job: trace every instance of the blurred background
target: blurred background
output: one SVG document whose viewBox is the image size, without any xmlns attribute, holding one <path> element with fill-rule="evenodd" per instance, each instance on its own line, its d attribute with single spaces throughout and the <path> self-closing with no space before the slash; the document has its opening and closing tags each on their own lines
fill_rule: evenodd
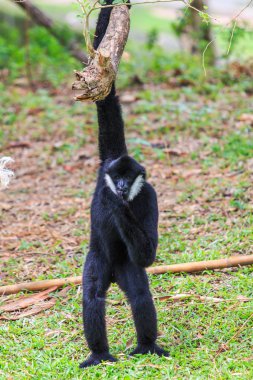
<svg viewBox="0 0 253 380">
<path fill-rule="evenodd" d="M 157 191 L 160 211 L 159 242 L 156 265 L 206 260 L 253 253 L 253 113 L 253 2 L 239 0 L 207 1 L 194 0 L 191 4 L 204 11 L 199 14 L 178 2 L 136 5 L 131 7 L 131 32 L 118 70 L 117 86 L 122 105 L 129 153 L 146 167 L 149 180 Z M 31 0 L 25 4 L 36 5 L 31 18 L 14 0 L 0 0 L 0 156 L 13 156 L 15 176 L 8 189 L 0 192 L 0 285 L 79 275 L 88 249 L 90 229 L 90 203 L 95 184 L 98 166 L 96 110 L 94 104 L 75 102 L 71 88 L 75 70 L 83 69 L 86 52 L 83 35 L 81 9 L 75 1 L 59 0 Z M 54 292 L 21 308 L 19 303 L 8 312 L 0 308 L 0 379 L 121 379 L 209 379 L 252 379 L 252 267 L 243 267 L 238 269 L 202 273 L 198 275 L 171 275 L 149 276 L 159 316 L 159 339 L 164 346 L 170 348 L 171 356 L 168 360 L 156 357 L 131 360 L 124 354 L 133 344 L 134 329 L 125 299 L 116 286 L 110 288 L 107 320 L 112 351 L 121 355 L 119 364 L 92 369 L 83 375 L 76 364 L 89 353 L 82 336 L 81 307 L 81 288 L 67 287 L 60 293 Z M 218 297 L 222 302 L 202 301 L 196 297 L 174 303 L 167 295 L 187 293 L 194 296 Z M 97 16 L 95 11 L 90 20 L 93 34 Z M 12 298 L 3 296 L 3 303 L 12 302 Z M 38 18 L 46 27 L 38 26 Z"/>
<path fill-rule="evenodd" d="M 200 9 L 204 9 L 211 17 L 212 26 L 208 25 L 191 9 L 186 10 L 184 5 L 180 2 L 149 4 L 133 6 L 131 12 L 131 31 L 126 51 L 134 56 L 127 65 L 143 81 L 146 77 L 147 71 L 159 67 L 162 71 L 167 70 L 172 66 L 173 54 L 185 52 L 197 52 L 201 54 L 209 41 L 215 39 L 206 51 L 206 61 L 215 54 L 216 63 L 221 64 L 233 59 L 244 61 L 252 57 L 253 43 L 252 31 L 253 25 L 253 9 L 251 4 L 237 17 L 248 3 L 241 0 L 225 1 L 211 0 L 207 3 L 200 0 L 195 0 L 193 5 Z M 53 33 L 60 39 L 61 43 L 46 30 L 27 17 L 24 11 L 13 0 L 2 0 L 0 13 L 1 31 L 0 69 L 4 70 L 1 75 L 6 77 L 8 68 L 8 78 L 16 78 L 26 71 L 36 76 L 36 80 L 48 81 L 55 85 L 61 82 L 71 70 L 74 64 L 71 55 L 66 53 L 63 45 L 69 45 L 74 41 L 78 43 L 79 49 L 84 51 L 84 40 L 82 36 L 82 25 L 81 10 L 79 4 L 72 0 L 33 1 L 32 4 L 37 5 L 53 22 Z M 122 62 L 120 85 L 128 82 L 129 77 L 125 70 L 126 63 Z M 94 31 L 97 12 L 93 12 L 91 18 L 91 32 Z M 228 55 L 227 53 L 231 33 L 234 33 Z M 236 29 L 233 20 L 236 16 Z M 211 58 L 211 64 L 215 63 Z"/>
</svg>

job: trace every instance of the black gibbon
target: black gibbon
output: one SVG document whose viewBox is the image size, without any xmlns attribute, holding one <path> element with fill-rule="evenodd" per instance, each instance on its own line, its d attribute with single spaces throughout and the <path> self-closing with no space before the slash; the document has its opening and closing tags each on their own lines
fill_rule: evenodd
<svg viewBox="0 0 253 380">
<path fill-rule="evenodd" d="M 85 336 L 92 354 L 80 366 L 81 368 L 99 364 L 103 361 L 117 361 L 110 353 L 106 334 L 105 313 L 105 297 L 111 282 L 116 282 L 125 293 L 130 303 L 137 334 L 137 348 L 129 355 L 152 353 L 168 356 L 168 353 L 156 344 L 157 334 L 157 321 L 156 312 L 150 291 L 145 267 L 151 265 L 155 258 L 158 239 L 157 227 L 158 223 L 158 210 L 156 193 L 152 186 L 146 182 L 145 169 L 132 158 L 128 156 L 125 142 L 123 121 L 119 101 L 113 84 L 110 94 L 103 100 L 96 103 L 98 116 L 99 130 L 99 152 L 101 160 L 96 187 L 91 207 L 91 232 L 89 250 L 83 270 L 83 319 Z M 110 18 L 111 8 L 103 8 L 100 13 L 95 34 L 94 46 L 96 50 L 104 35 Z M 113 0 L 108 0 L 106 4 L 111 4 Z"/>
</svg>

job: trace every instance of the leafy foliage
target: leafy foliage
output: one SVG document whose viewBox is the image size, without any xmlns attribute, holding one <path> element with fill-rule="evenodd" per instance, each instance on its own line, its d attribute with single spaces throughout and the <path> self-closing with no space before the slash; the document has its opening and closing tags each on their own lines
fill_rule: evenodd
<svg viewBox="0 0 253 380">
<path fill-rule="evenodd" d="M 1 29 L 0 40 L 0 69 L 8 69 L 10 74 L 9 80 L 17 78 L 21 75 L 26 75 L 26 67 L 29 61 L 34 78 L 39 81 L 48 81 L 55 86 L 62 82 L 77 64 L 75 59 L 71 57 L 67 51 L 59 43 L 54 37 L 43 28 L 35 26 L 28 29 L 28 33 L 29 41 L 27 46 L 23 36 L 18 29 L 13 28 L 9 28 L 7 23 L 2 23 L 0 29 Z M 68 29 L 66 28 L 62 30 L 63 39 L 69 39 L 70 37 Z"/>
</svg>

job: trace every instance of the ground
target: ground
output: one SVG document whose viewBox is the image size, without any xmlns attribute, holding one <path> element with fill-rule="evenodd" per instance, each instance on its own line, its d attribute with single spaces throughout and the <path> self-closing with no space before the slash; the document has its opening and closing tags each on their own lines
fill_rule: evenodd
<svg viewBox="0 0 253 380">
<path fill-rule="evenodd" d="M 180 73 L 167 72 L 168 78 L 159 84 L 136 85 L 120 92 L 126 123 L 126 134 L 130 153 L 147 167 L 149 181 L 154 185 L 158 194 L 160 213 L 160 239 L 156 265 L 220 258 L 233 255 L 252 254 L 252 185 L 253 165 L 252 92 L 249 85 L 249 78 L 222 85 L 219 80 L 198 78 L 194 85 Z M 0 314 L 0 379 L 90 379 L 94 378 L 121 379 L 253 379 L 252 334 L 253 319 L 252 308 L 252 267 L 241 268 L 196 274 L 188 274 L 149 276 L 159 319 L 159 343 L 170 351 L 170 359 L 151 356 L 129 358 L 127 354 L 135 344 L 134 331 L 129 308 L 123 295 L 114 284 L 108 294 L 107 323 L 111 352 L 119 358 L 118 364 L 106 364 L 83 371 L 77 366 L 89 353 L 82 333 L 81 310 L 81 287 L 69 287 L 61 292 L 54 291 L 28 308 Z M 96 117 L 94 104 L 74 103 L 68 87 L 41 89 L 33 94 L 22 81 L 18 80 L 7 87 L 2 84 L 1 111 L 2 128 L 1 137 L 1 155 L 14 156 L 16 177 L 8 190 L 0 193 L 1 246 L 0 250 L 1 270 L 0 274 L 1 284 L 5 284 L 40 279 L 80 275 L 87 250 L 89 235 L 89 208 L 98 166 Z M 186 293 L 188 298 L 174 300 L 168 297 Z M 18 295 L 2 297 L 1 302 L 16 299 Z"/>
</svg>

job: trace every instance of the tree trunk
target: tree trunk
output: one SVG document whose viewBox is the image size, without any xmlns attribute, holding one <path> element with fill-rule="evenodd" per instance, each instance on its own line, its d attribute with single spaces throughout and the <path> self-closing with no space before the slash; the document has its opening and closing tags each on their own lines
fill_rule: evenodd
<svg viewBox="0 0 253 380">
<path fill-rule="evenodd" d="M 209 64 L 215 64 L 215 59 L 216 57 L 214 43 L 210 43 L 212 40 L 212 33 L 210 23 L 204 22 L 197 11 L 189 7 L 185 15 L 184 24 L 182 31 L 182 43 L 184 49 L 192 54 L 202 54 L 207 45 L 210 44 L 205 55 L 207 60 Z M 205 11 L 205 7 L 207 7 L 207 0 L 194 0 L 191 2 L 191 6 L 201 11 Z"/>
</svg>

